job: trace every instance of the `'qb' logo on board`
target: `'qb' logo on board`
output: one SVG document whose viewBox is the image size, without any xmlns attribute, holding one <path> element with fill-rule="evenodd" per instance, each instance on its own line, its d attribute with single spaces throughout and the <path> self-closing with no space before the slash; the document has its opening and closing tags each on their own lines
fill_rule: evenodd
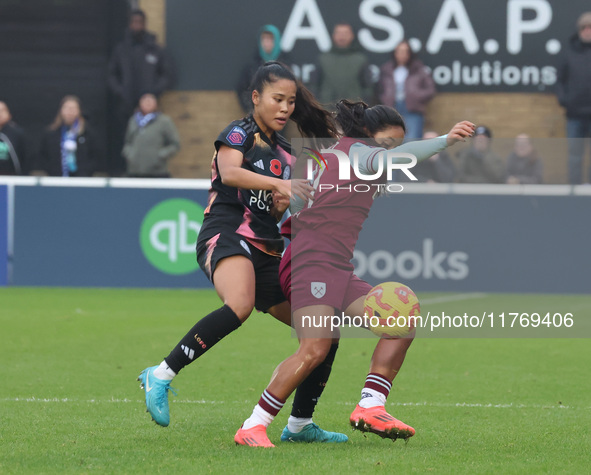
<svg viewBox="0 0 591 475">
<path fill-rule="evenodd" d="M 140 244 L 145 257 L 153 266 L 164 273 L 176 275 L 188 274 L 195 271 L 199 268 L 195 255 L 196 242 L 202 224 L 204 209 L 192 201 L 185 199 L 169 199 L 158 204 L 149 211 L 143 220 L 140 231 Z"/>
</svg>

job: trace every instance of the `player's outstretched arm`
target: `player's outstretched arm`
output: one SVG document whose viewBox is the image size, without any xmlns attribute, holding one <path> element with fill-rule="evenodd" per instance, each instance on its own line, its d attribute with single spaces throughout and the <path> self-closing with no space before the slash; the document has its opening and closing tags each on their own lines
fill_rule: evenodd
<svg viewBox="0 0 591 475">
<path fill-rule="evenodd" d="M 460 141 L 466 142 L 467 138 L 474 136 L 475 126 L 472 122 L 467 121 L 463 121 L 454 125 L 454 126 L 447 135 L 447 145 L 451 146 Z"/>
<path fill-rule="evenodd" d="M 414 155 L 418 161 L 424 160 L 444 150 L 448 147 L 460 141 L 465 141 L 474 134 L 475 125 L 468 121 L 463 121 L 454 125 L 448 134 L 431 139 L 408 142 L 391 150 L 397 153 L 406 153 Z M 406 158 L 401 157 L 400 162 L 407 162 Z"/>
</svg>

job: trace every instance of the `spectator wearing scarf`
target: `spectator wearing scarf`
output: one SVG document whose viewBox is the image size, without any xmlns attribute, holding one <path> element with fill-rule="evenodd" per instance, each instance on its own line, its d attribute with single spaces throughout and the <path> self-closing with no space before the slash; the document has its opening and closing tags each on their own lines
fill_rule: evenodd
<svg viewBox="0 0 591 475">
<path fill-rule="evenodd" d="M 177 129 L 172 119 L 158 110 L 158 103 L 154 94 L 145 94 L 140 98 L 138 110 L 129 120 L 122 153 L 127 161 L 128 175 L 132 177 L 157 178 L 163 178 L 170 177 L 168 162 L 180 149 L 180 142 Z"/>
<path fill-rule="evenodd" d="M 26 173 L 25 162 L 25 135 L 23 129 L 18 126 L 13 120 L 8 105 L 4 102 L 0 100 L 0 175 L 20 175 Z"/>
<path fill-rule="evenodd" d="M 82 115 L 80 100 L 75 96 L 65 96 L 62 100 L 56 118 L 42 138 L 41 145 L 37 158 L 37 162 L 33 174 L 68 177 L 90 177 L 99 170 L 102 156 L 102 149 L 95 133 Z"/>
</svg>

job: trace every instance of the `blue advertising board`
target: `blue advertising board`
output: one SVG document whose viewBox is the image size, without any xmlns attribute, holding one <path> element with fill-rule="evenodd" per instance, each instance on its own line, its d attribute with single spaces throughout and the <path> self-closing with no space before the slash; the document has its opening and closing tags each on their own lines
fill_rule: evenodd
<svg viewBox="0 0 591 475">
<path fill-rule="evenodd" d="M 13 284 L 27 286 L 160 287 L 207 287 L 211 284 L 198 266 L 195 257 L 195 244 L 207 199 L 207 190 L 181 190 L 26 186 L 16 188 L 15 235 Z"/>
<path fill-rule="evenodd" d="M 372 284 L 387 281 L 403 281 L 418 291 L 572 293 L 589 293 L 591 289 L 591 255 L 587 241 L 591 228 L 588 218 L 591 196 L 566 195 L 556 196 L 445 193 L 437 194 L 399 193 L 376 200 L 360 236 L 354 259 L 357 275 Z M 100 188 L 37 186 L 16 186 L 12 285 L 33 286 L 53 286 L 211 288 L 211 284 L 195 262 L 195 245 L 207 200 L 207 190 L 126 188 L 106 187 Z M 6 192 L 0 188 L 0 218 L 5 220 Z M 4 251 L 0 256 L 2 276 L 5 280 L 6 256 Z M 0 245 L 5 250 L 5 237 L 0 234 Z"/>
<path fill-rule="evenodd" d="M 468 291 L 558 293 L 591 293 L 591 255 L 587 241 L 591 226 L 589 218 L 590 196 L 464 195 L 445 194 L 421 195 L 402 193 L 376 200 L 359 239 L 354 261 L 358 275 L 373 284 L 385 281 L 403 281 L 416 290 L 429 291 Z"/>
<path fill-rule="evenodd" d="M 7 186 L 0 185 L 0 286 L 6 286 L 8 278 L 8 193 Z"/>
</svg>

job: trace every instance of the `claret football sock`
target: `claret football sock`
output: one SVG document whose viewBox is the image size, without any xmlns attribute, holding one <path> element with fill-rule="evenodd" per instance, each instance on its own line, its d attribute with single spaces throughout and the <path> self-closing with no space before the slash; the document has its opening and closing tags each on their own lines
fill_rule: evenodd
<svg viewBox="0 0 591 475">
<path fill-rule="evenodd" d="M 269 391 L 265 390 L 262 395 L 258 403 L 255 407 L 251 416 L 243 424 L 242 429 L 247 430 L 258 425 L 263 425 L 267 428 L 286 402 L 277 398 L 273 395 Z"/>
<path fill-rule="evenodd" d="M 379 406 L 384 406 L 392 386 L 392 382 L 381 375 L 377 373 L 369 373 L 366 379 L 366 381 L 361 393 L 361 399 L 358 405 L 364 408 L 369 408 Z"/>
<path fill-rule="evenodd" d="M 224 306 L 212 312 L 197 322 L 194 326 L 177 345 L 165 359 L 165 361 L 173 372 L 178 374 L 180 370 L 202 355 L 218 342 L 230 333 L 240 327 L 241 321 L 232 309 L 225 304 Z"/>
</svg>

